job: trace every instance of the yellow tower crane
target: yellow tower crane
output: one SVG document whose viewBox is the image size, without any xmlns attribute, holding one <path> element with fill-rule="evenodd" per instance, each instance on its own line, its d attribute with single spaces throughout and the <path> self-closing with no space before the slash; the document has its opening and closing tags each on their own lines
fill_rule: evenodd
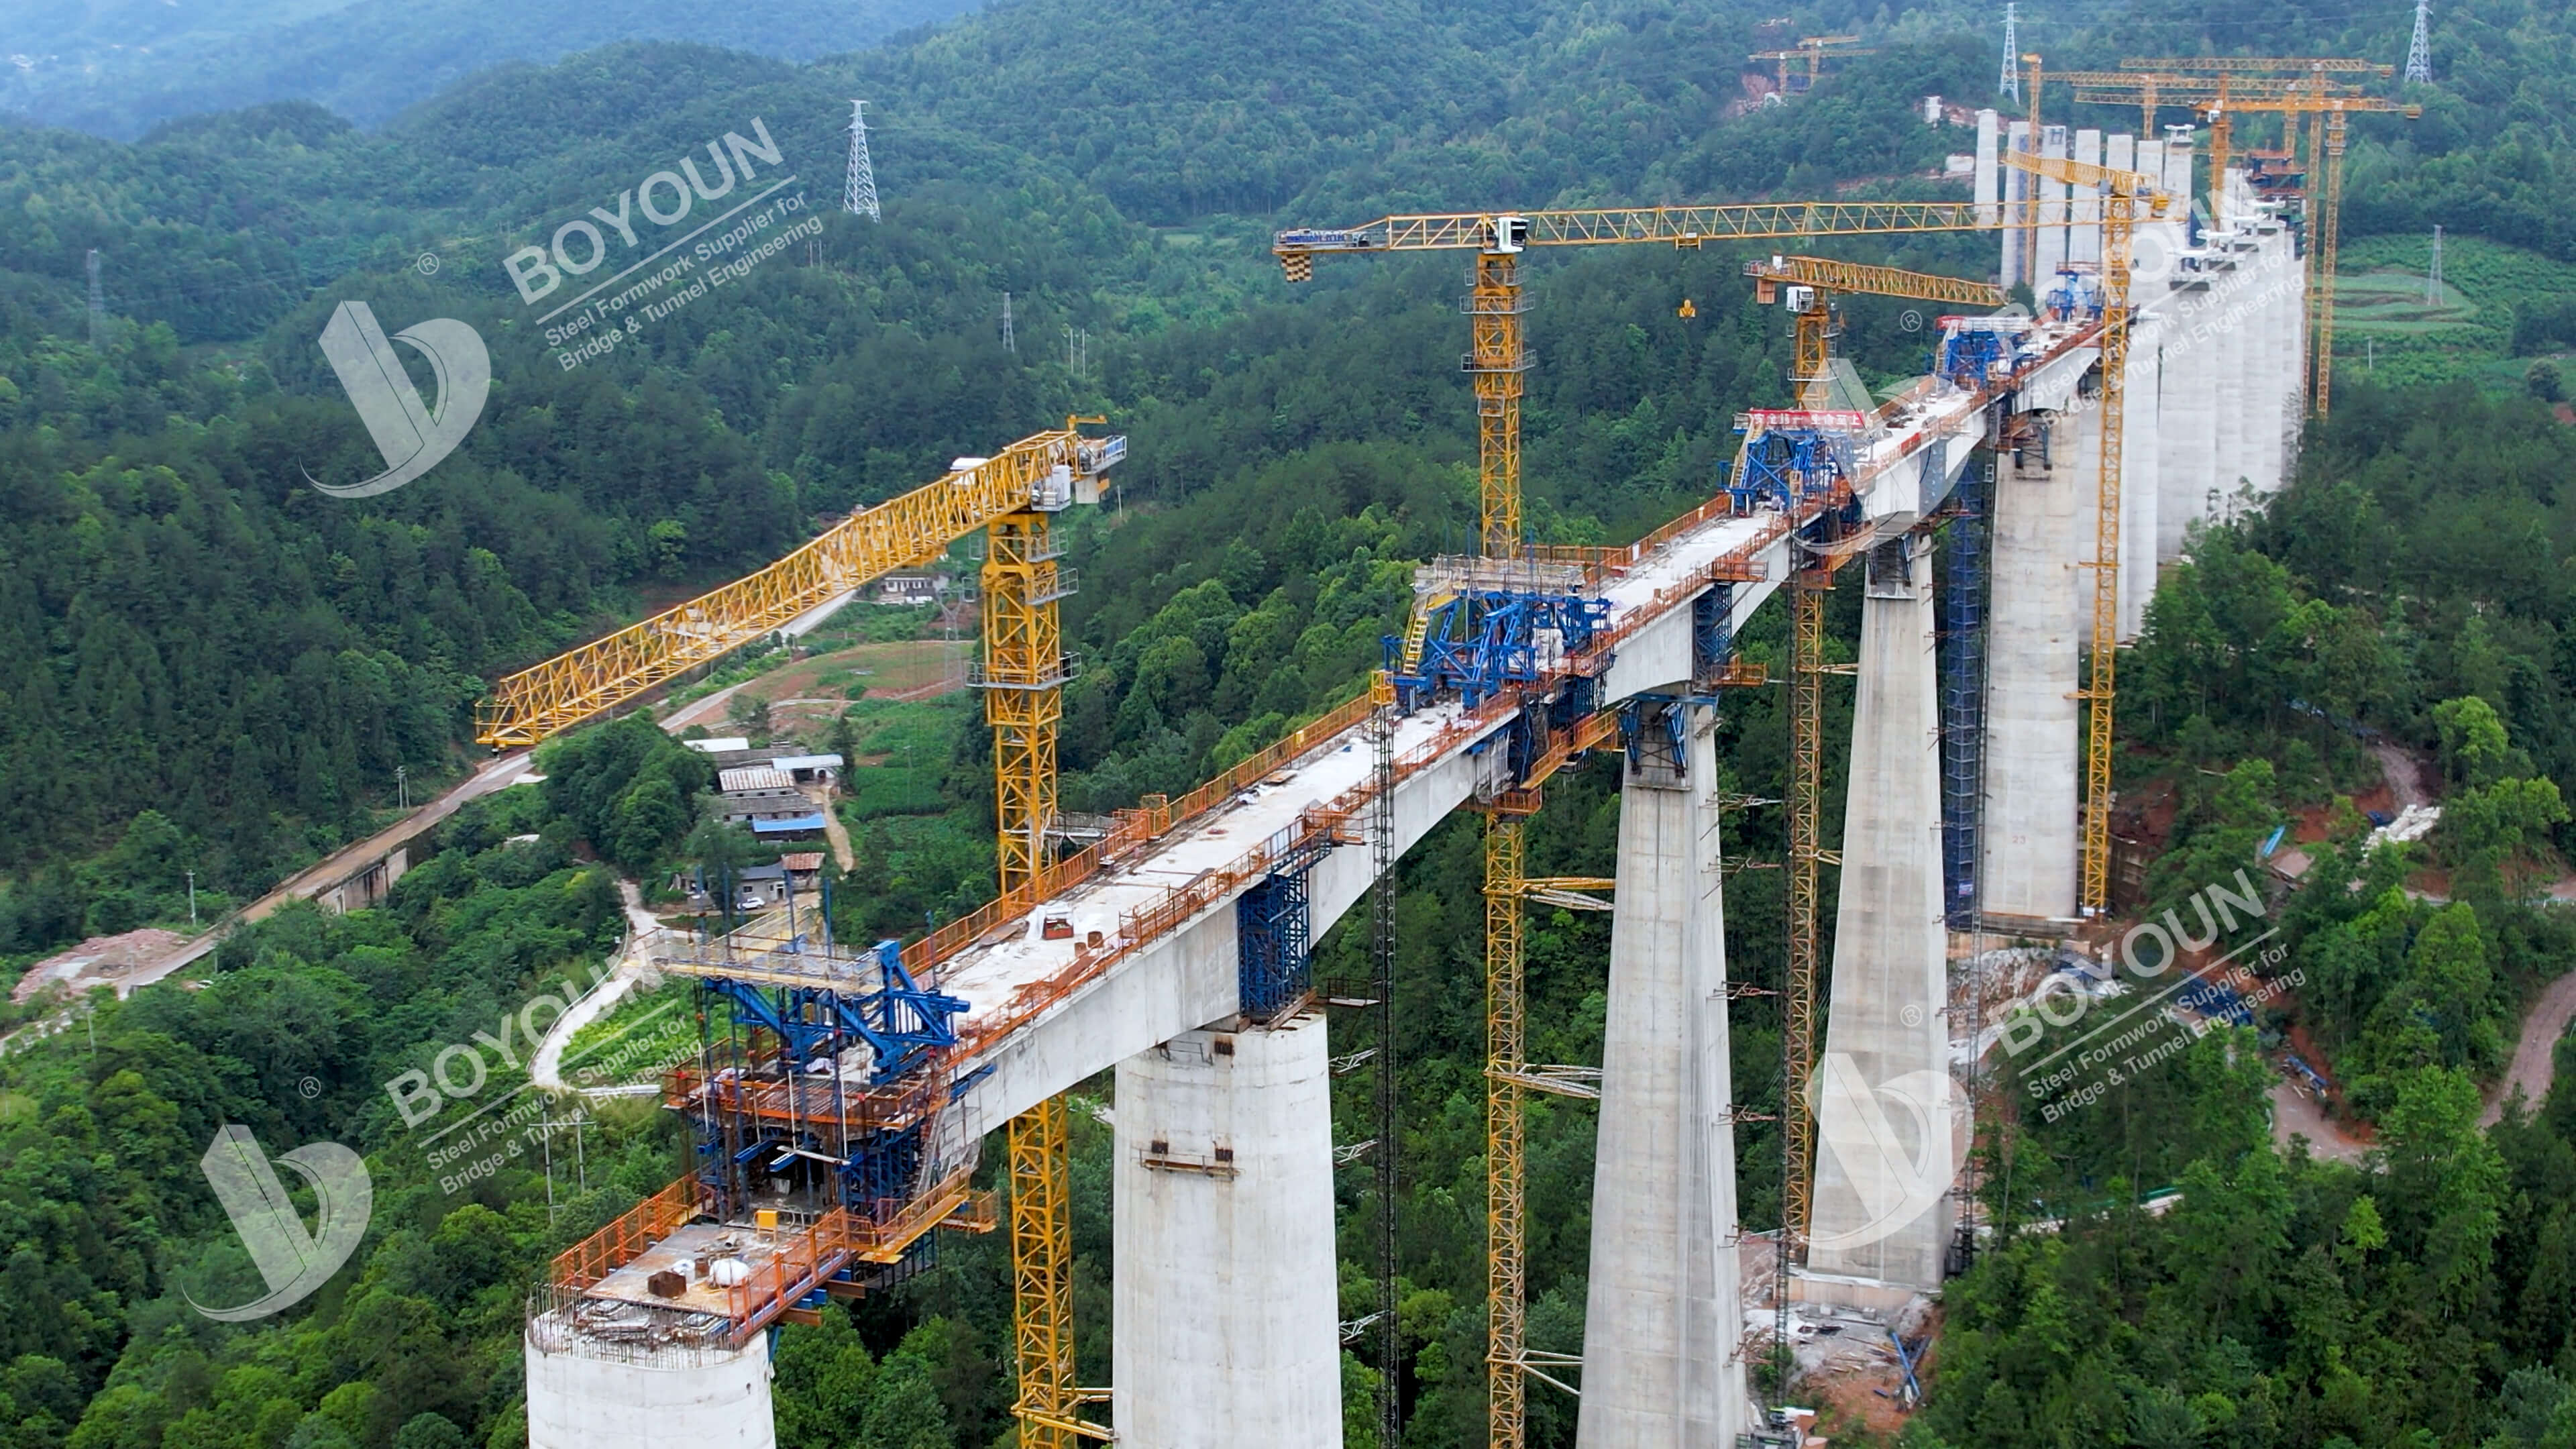
<svg viewBox="0 0 2576 1449">
<path fill-rule="evenodd" d="M 1047 859 L 1046 834 L 1055 817 L 1058 736 L 1067 668 L 1057 602 L 1070 592 L 1050 523 L 1062 502 L 1041 492 L 987 526 L 987 558 L 982 572 L 984 661 L 979 678 L 993 739 L 997 808 L 997 875 L 1001 899 L 1036 904 Z M 1014 1403 L 1023 1449 L 1070 1449 L 1078 1435 L 1109 1439 L 1111 1431 L 1080 1418 L 1079 1405 L 1105 1399 L 1105 1391 L 1078 1387 L 1074 1353 L 1067 1102 L 1060 1093 L 1013 1118 L 1005 1129 L 1019 1393 Z M 1068 417 L 1067 432 L 1104 418 Z"/>
<path fill-rule="evenodd" d="M 1396 215 L 1348 228 L 1293 228 L 1276 233 L 1273 250 L 1290 282 L 1310 281 L 1316 257 L 1404 251 L 1464 250 L 1476 253 L 1468 304 L 1474 342 L 1463 363 L 1473 379 L 1479 419 L 1480 543 L 1486 557 L 1512 558 L 1521 552 L 1520 400 L 1532 358 L 1522 335 L 1526 303 L 1519 260 L 1531 248 L 1650 243 L 1694 250 L 1711 241 L 1993 229 L 1975 203 L 1796 202 Z M 1524 1441 L 1524 1378 L 1544 1367 L 1523 1341 L 1521 1094 L 1534 1075 L 1520 1057 L 1523 1001 L 1520 903 L 1536 887 L 1522 874 L 1521 826 L 1538 801 L 1530 789 L 1486 812 L 1488 1110 L 1489 1432 L 1490 1449 L 1518 1449 Z"/>
<path fill-rule="evenodd" d="M 2157 177 L 2058 158 L 2011 152 L 2002 159 L 2009 165 L 2053 180 L 2102 189 L 2101 279 L 2103 307 L 2100 347 L 2097 525 L 2095 557 L 2084 565 L 2094 570 L 2091 675 L 2080 695 L 2088 701 L 2086 777 L 2078 906 L 2088 916 L 2108 910 L 2112 735 L 2115 701 L 2125 388 L 2131 313 L 2131 243 L 2142 205 L 2148 216 L 2161 216 L 2169 203 Z"/>
<path fill-rule="evenodd" d="M 2296 132 L 2295 116 L 2310 116 L 2309 246 L 2310 372 L 2313 410 L 2320 419 L 2330 414 L 2339 244 L 2339 224 L 2349 117 L 2355 114 L 2398 114 L 2414 120 L 2422 115 L 2421 106 L 2372 97 L 2311 92 L 2254 101 L 2233 101 L 2236 111 L 2283 113 L 2287 127 Z M 2223 171 L 2214 174 L 2213 189 L 2223 184 Z"/>
<path fill-rule="evenodd" d="M 1786 93 L 1792 89 L 1792 64 L 1802 62 L 1805 67 L 1804 84 L 1797 87 L 1799 91 L 1810 90 L 1820 77 L 1824 60 L 1877 53 L 1875 47 L 1860 46 L 1858 35 L 1804 36 L 1794 47 L 1757 52 L 1748 56 L 1749 61 L 1776 63 L 1778 91 Z"/>
<path fill-rule="evenodd" d="M 1745 263 L 1744 274 L 1757 282 L 1756 301 L 1767 306 L 1779 300 L 1779 287 L 1805 288 L 1804 304 L 1796 310 L 1794 382 L 1802 388 L 1822 379 L 1829 364 L 1833 317 L 1830 299 L 1833 295 L 1864 294 L 1934 301 L 1963 306 L 2001 307 L 2007 296 L 1997 285 L 1893 268 L 1804 256 L 1776 256 Z"/>
<path fill-rule="evenodd" d="M 1033 435 L 988 458 L 959 458 L 940 480 L 859 513 L 765 569 L 505 679 L 478 708 L 478 740 L 498 748 L 530 745 L 642 696 L 689 669 L 720 657 L 895 569 L 926 563 L 978 528 L 988 531 L 981 683 L 995 740 L 999 882 L 1003 899 L 1034 903 L 1055 796 L 1056 744 L 1064 666 L 1056 601 L 1068 592 L 1051 539 L 1051 515 L 1072 503 L 1098 501 L 1102 473 L 1125 455 L 1122 438 L 1085 438 L 1077 430 L 1098 417 L 1070 417 L 1062 429 Z M 1107 1438 L 1107 1431 L 1078 1419 L 1078 1405 L 1101 1395 L 1074 1386 L 1065 1112 L 1059 1097 L 1016 1117 L 1007 1128 L 1021 1394 L 1016 1405 L 1027 1449 L 1068 1449 L 1076 1433 Z"/>
<path fill-rule="evenodd" d="M 477 708 L 477 740 L 498 749 L 532 745 L 608 710 L 634 701 L 695 666 L 712 661 L 893 570 L 926 563 L 942 555 L 954 540 L 1027 511 L 1044 490 L 1095 488 L 1099 471 L 1123 453 L 1123 440 L 1085 439 L 1069 426 L 1022 439 L 990 458 L 967 460 L 935 482 L 864 510 L 764 569 L 528 669 L 502 678 Z"/>
<path fill-rule="evenodd" d="M 2141 135 L 2152 137 L 2158 110 L 2169 105 L 2207 109 L 2214 106 L 2226 114 L 2232 102 L 2262 100 L 2317 87 L 2321 75 L 2277 76 L 2240 74 L 2232 71 L 2205 74 L 2193 73 L 2176 64 L 2175 70 L 2129 69 L 2114 71 L 2070 71 L 2051 74 L 2047 79 L 2075 86 L 2079 103 L 2136 104 L 2141 110 Z M 2228 143 L 2224 135 L 2213 134 L 2213 151 L 2223 172 Z M 2325 79 L 2321 84 L 2335 93 L 2349 93 L 2349 85 Z"/>
<path fill-rule="evenodd" d="M 1790 732 L 1788 925 L 1789 953 L 1783 1000 L 1786 1071 L 1790 1089 L 1783 1094 L 1782 1128 L 1787 1156 L 1783 1208 L 1784 1232 L 1792 1244 L 1803 1244 L 1811 1218 L 1813 1179 L 1812 1112 L 1802 1085 L 1813 1070 L 1820 966 L 1820 869 L 1834 860 L 1822 847 L 1823 756 L 1822 727 L 1824 606 L 1839 557 L 1795 572 L 1790 582 L 1792 617 L 1789 669 Z M 1757 302 L 1772 304 L 1785 286 L 1795 314 L 1796 350 L 1792 383 L 1806 406 L 1820 406 L 1835 334 L 1832 294 L 1871 294 L 1998 309 L 2007 297 L 1996 284 L 1806 256 L 1777 256 L 1745 263 L 1744 274 L 1757 280 Z"/>
<path fill-rule="evenodd" d="M 1647 243 L 1694 249 L 1713 241 L 1991 229 L 1972 202 L 1856 202 L 1841 201 L 1396 215 L 1348 228 L 1292 228 L 1275 234 L 1273 250 L 1290 282 L 1310 281 L 1316 258 L 1414 251 L 1473 251 L 1475 255 L 1472 289 L 1466 303 L 1473 343 L 1462 364 L 1474 381 L 1479 421 L 1480 549 L 1487 557 L 1515 558 L 1522 547 L 1519 413 L 1523 377 L 1535 361 L 1525 344 L 1523 322 L 1527 302 L 1518 270 L 1522 255 L 1535 248 Z"/>
</svg>

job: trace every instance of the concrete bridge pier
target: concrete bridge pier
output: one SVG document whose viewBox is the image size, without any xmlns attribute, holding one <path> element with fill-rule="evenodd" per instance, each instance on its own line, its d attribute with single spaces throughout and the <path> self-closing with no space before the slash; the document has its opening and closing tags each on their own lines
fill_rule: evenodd
<svg viewBox="0 0 2576 1449">
<path fill-rule="evenodd" d="M 2137 322 L 2125 379 L 2120 580 L 2120 642 L 2132 642 L 2143 632 L 2147 606 L 2156 586 L 2163 420 L 2162 411 L 2164 326 L 2161 317 L 2143 317 Z"/>
<path fill-rule="evenodd" d="M 1993 530 L 1988 682 L 1983 894 L 1985 913 L 2040 929 L 2075 917 L 2078 861 L 2078 742 L 2079 618 L 2077 563 L 2091 544 L 2077 539 L 2078 490 L 2097 456 L 2089 409 L 2028 416 L 2024 443 L 1999 459 Z"/>
<path fill-rule="evenodd" d="M 1876 546 L 1868 556 L 1829 1009 L 1812 1093 L 1818 1121 L 1813 1213 L 1804 1297 L 1879 1304 L 1878 1285 L 1925 1292 L 1940 1287 L 1948 1242 L 1952 1169 L 1945 944 L 1941 890 L 1941 800 L 1934 625 L 1928 548 L 1901 537 Z M 2000 774 L 2019 768 L 2007 754 Z"/>
<path fill-rule="evenodd" d="M 2160 564 L 2181 556 L 2190 524 L 2211 515 L 2217 484 L 2218 339 L 2210 309 L 2214 294 L 2206 274 L 2179 272 L 2164 284 L 2169 294 L 2164 307 L 2169 323 L 2163 354 L 2166 378 L 2165 415 L 2170 424 L 2163 437 L 2154 485 L 2157 493 L 2156 554 Z"/>
<path fill-rule="evenodd" d="M 1627 761 L 1621 815 L 1578 1437 L 1580 1449 L 1693 1449 L 1728 1444 L 1754 1420 L 1738 1350 L 1742 1325 L 1735 1243 L 1738 1231 L 1734 1171 L 1717 771 L 1710 711 L 1698 705 L 1638 703 L 1637 749 Z"/>
<path fill-rule="evenodd" d="M 1324 1019 L 1315 1012 L 1266 1028 L 1235 1028 L 1235 1019 L 1184 1034 L 1117 1067 L 1115 1120 L 1113 1413 L 1119 1444 L 1136 1449 L 1338 1449 L 1343 1443 L 1328 1058 Z"/>
</svg>

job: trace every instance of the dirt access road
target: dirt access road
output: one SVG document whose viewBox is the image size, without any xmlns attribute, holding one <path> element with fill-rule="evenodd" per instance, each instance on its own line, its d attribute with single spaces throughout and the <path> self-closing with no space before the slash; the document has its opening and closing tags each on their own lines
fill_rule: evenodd
<svg viewBox="0 0 2576 1449">
<path fill-rule="evenodd" d="M 2509 1071 L 2494 1091 L 2481 1118 L 2481 1126 L 2489 1126 L 2500 1120 L 2505 1103 L 2520 1091 L 2529 1109 L 2536 1110 L 2551 1091 L 2555 1047 L 2576 1017 L 2576 971 L 2550 982 L 2525 1018 Z"/>
</svg>

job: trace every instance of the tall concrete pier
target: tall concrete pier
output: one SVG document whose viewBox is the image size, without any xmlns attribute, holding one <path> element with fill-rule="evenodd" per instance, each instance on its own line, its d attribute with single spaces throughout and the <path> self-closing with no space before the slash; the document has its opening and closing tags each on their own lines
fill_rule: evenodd
<svg viewBox="0 0 2576 1449">
<path fill-rule="evenodd" d="M 1903 538 L 1877 546 L 1868 556 L 1829 1012 L 1815 1084 L 1817 1146 L 1808 1274 L 1855 1278 L 1927 1292 L 1942 1282 L 1950 1215 L 1946 1195 L 1952 1179 L 1945 942 L 1941 893 L 1941 802 L 1933 615 L 1928 550 L 1909 551 Z"/>
<path fill-rule="evenodd" d="M 1709 712 L 1694 706 L 1643 704 L 1638 756 L 1629 762 L 1623 791 L 1578 1437 L 1579 1449 L 1695 1449 L 1729 1445 L 1753 1418 L 1738 1349 L 1742 1324 L 1735 1245 L 1737 1226 L 1727 1021 L 1718 779 Z"/>
<path fill-rule="evenodd" d="M 2078 626 L 2075 529 L 2081 461 L 2094 447 L 2089 411 L 2035 415 L 2031 423 L 2048 431 L 2045 455 L 2036 438 L 2000 461 L 1994 510 L 1987 718 L 1988 731 L 1982 892 L 1987 914 L 2042 922 L 2075 916 L 2077 873 Z"/>
<path fill-rule="evenodd" d="M 1329 1068 L 1322 1016 L 1308 1014 L 1271 1029 L 1192 1031 L 1118 1065 L 1116 1079 L 1114 1417 L 1120 1444 L 1140 1449 L 1199 1449 L 1218 1444 L 1254 1449 L 1338 1449 L 1342 1440 Z"/>
</svg>

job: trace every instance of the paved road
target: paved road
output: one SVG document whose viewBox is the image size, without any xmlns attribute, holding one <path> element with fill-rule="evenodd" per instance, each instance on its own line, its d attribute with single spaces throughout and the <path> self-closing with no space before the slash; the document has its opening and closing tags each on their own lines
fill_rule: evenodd
<svg viewBox="0 0 2576 1449">
<path fill-rule="evenodd" d="M 343 879 L 387 853 L 396 844 L 447 818 L 465 803 L 509 786 L 526 772 L 529 752 L 521 748 L 495 757 L 463 781 L 380 833 L 345 847 L 287 881 L 168 956 L 123 978 L 118 985 L 119 996 L 129 995 L 136 987 L 157 982 L 213 951 L 222 936 L 235 924 L 261 919 L 289 901 L 303 899 Z"/>
<path fill-rule="evenodd" d="M 2555 1046 L 2576 1019 L 2576 971 L 2551 981 L 2525 1019 L 2512 1062 L 2503 1081 L 2498 1084 L 2482 1116 L 2481 1126 L 2491 1125 L 2500 1120 L 2504 1104 L 2520 1089 L 2530 1109 L 2536 1110 L 2551 1090 Z"/>
<path fill-rule="evenodd" d="M 613 974 L 573 1004 L 553 1024 L 530 1062 L 530 1075 L 537 1089 L 551 1093 L 569 1090 L 559 1074 L 565 1048 L 580 1029 L 604 1015 L 635 988 L 649 959 L 649 945 L 665 929 L 644 907 L 639 887 L 632 881 L 619 880 L 629 930 Z M 586 1096 L 638 1095 L 633 1085 L 581 1089 Z M 643 1091 L 658 1090 L 657 1084 L 647 1084 Z"/>
</svg>

